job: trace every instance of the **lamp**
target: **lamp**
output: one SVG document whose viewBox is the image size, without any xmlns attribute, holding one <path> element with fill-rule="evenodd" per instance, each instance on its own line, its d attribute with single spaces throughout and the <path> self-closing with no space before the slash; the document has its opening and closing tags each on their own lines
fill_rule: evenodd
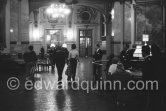
<svg viewBox="0 0 166 111">
<path fill-rule="evenodd" d="M 146 41 L 147 43 L 149 40 L 149 35 L 147 34 L 143 34 L 143 38 L 142 39 L 145 43 L 144 45 L 147 45 Z"/>
<path fill-rule="evenodd" d="M 49 16 L 50 15 L 51 18 L 62 18 L 69 14 L 70 14 L 71 10 L 64 4 L 57 3 L 59 4 L 51 4 L 46 10 L 46 12 Z"/>
</svg>

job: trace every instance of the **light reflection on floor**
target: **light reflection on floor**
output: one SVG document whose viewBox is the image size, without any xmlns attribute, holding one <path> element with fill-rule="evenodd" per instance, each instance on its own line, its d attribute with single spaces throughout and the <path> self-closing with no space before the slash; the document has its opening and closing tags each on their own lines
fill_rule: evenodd
<svg viewBox="0 0 166 111">
<path fill-rule="evenodd" d="M 28 91 L 23 88 L 17 91 L 13 92 L 8 90 L 4 91 L 5 95 L 4 98 L 5 98 L 3 103 L 6 110 L 7 111 L 111 111 L 109 110 L 115 111 L 111 93 L 108 96 L 107 93 L 102 95 L 100 95 L 95 91 L 90 91 L 88 94 L 86 91 L 79 89 L 81 90 L 73 90 L 68 84 L 64 84 L 64 89 L 58 87 L 57 81 L 58 77 L 56 68 L 55 67 L 55 72 L 51 72 L 51 71 L 43 73 L 39 73 L 35 75 L 36 81 L 34 82 L 38 85 L 35 85 L 39 88 Z M 79 81 L 85 80 L 89 81 L 93 79 L 92 72 L 92 68 L 91 59 L 81 59 L 80 63 L 78 64 L 76 80 L 79 79 Z M 65 66 L 63 74 L 63 82 L 65 83 L 67 79 L 67 77 L 64 72 L 67 66 Z M 49 82 L 53 84 L 53 88 L 49 87 L 48 86 Z M 127 110 L 123 109 L 118 111 L 133 111 L 134 110 L 130 110 L 126 109 Z M 137 110 L 134 107 L 135 111 L 142 111 L 138 109 L 142 107 L 138 107 Z M 134 104 L 139 102 L 137 98 L 133 103 L 135 103 Z M 41 84 L 40 83 L 42 80 L 42 87 L 40 88 Z"/>
<path fill-rule="evenodd" d="M 50 71 L 48 74 L 35 74 L 35 78 L 39 78 L 36 80 L 38 81 L 38 85 L 35 85 L 41 90 L 35 90 L 34 96 L 35 95 L 34 101 L 35 105 L 35 111 L 38 111 L 42 109 L 44 111 L 59 111 L 57 110 L 64 111 L 72 111 L 72 109 L 71 107 L 73 106 L 71 98 L 67 91 L 68 89 L 67 81 L 67 76 L 64 74 L 67 67 L 67 65 L 65 65 L 63 73 L 63 77 L 62 81 L 66 84 L 61 85 L 65 88 L 61 90 L 59 88 L 58 90 L 57 79 L 58 77 L 56 73 L 57 73 L 57 70 L 55 66 L 55 71 L 53 72 Z M 90 74 L 89 69 L 92 67 L 84 63 L 88 60 L 85 60 L 81 61 L 83 62 L 78 63 L 77 74 L 77 78 L 82 77 L 78 80 L 83 79 L 85 79 L 88 73 Z M 52 86 L 54 87 L 52 90 L 52 87 L 47 87 L 50 81 L 51 84 L 55 84 Z M 42 84 L 42 88 L 43 89 L 39 88 L 41 84 L 40 85 L 40 81 Z M 90 60 L 89 59 L 88 62 L 90 62 Z M 47 84 L 44 84 L 45 83 Z"/>
</svg>

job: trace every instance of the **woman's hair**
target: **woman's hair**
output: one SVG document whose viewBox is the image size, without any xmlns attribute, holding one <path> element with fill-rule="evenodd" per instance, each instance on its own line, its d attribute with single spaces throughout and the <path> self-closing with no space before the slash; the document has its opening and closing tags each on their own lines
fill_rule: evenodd
<svg viewBox="0 0 166 111">
<path fill-rule="evenodd" d="M 151 48 L 152 56 L 159 55 L 160 54 L 160 50 L 158 46 L 156 44 L 152 44 Z"/>
<path fill-rule="evenodd" d="M 112 63 L 115 64 L 117 64 L 119 62 L 119 58 L 117 57 L 113 57 L 112 59 Z"/>
<path fill-rule="evenodd" d="M 124 66 L 122 63 L 118 63 L 117 66 L 117 70 L 115 71 L 120 72 L 121 72 L 125 71 Z"/>
<path fill-rule="evenodd" d="M 100 44 L 96 44 L 96 45 L 99 49 L 100 45 Z"/>
<path fill-rule="evenodd" d="M 74 44 L 72 44 L 71 47 L 72 49 L 76 49 L 76 45 Z"/>
<path fill-rule="evenodd" d="M 31 51 L 33 51 L 33 46 L 31 45 L 27 48 Z"/>
<path fill-rule="evenodd" d="M 142 46 L 142 52 L 148 55 L 150 54 L 150 48 L 147 44 L 146 46 Z"/>
</svg>

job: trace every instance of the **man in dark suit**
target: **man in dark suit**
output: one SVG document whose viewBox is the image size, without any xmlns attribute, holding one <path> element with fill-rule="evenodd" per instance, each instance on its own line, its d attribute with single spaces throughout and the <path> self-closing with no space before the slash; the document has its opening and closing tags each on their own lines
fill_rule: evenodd
<svg viewBox="0 0 166 111">
<path fill-rule="evenodd" d="M 62 75 L 63 71 L 66 61 L 66 60 L 68 56 L 68 50 L 67 49 L 62 47 L 63 46 L 57 46 L 56 50 L 55 51 L 53 58 L 54 56 L 54 58 L 58 73 L 58 82 L 61 83 L 60 81 L 62 80 Z"/>
<path fill-rule="evenodd" d="M 103 54 L 102 49 L 101 51 L 100 46 L 98 43 L 96 46 L 96 50 L 93 56 L 93 60 L 95 64 L 93 65 L 93 69 L 94 77 L 95 81 L 99 79 L 100 75 L 97 74 L 101 72 L 101 66 L 98 64 L 102 63 L 100 62 L 102 58 Z M 97 73 L 97 71 L 98 71 L 98 72 Z"/>
<path fill-rule="evenodd" d="M 100 61 L 102 58 L 103 54 L 101 48 L 100 50 L 100 45 L 98 43 L 96 46 L 96 50 L 93 56 L 95 62 L 96 61 Z"/>
<path fill-rule="evenodd" d="M 120 60 L 122 64 L 123 64 L 125 69 L 128 69 L 129 67 L 128 55 L 127 54 L 129 53 L 127 53 L 129 49 L 129 45 L 127 43 L 122 51 L 121 50 L 120 56 Z"/>
<path fill-rule="evenodd" d="M 148 46 L 142 46 L 142 56 L 144 57 L 144 61 L 142 67 L 143 79 L 146 80 L 151 80 L 152 78 L 152 74 L 151 76 L 152 72 L 152 65 L 150 53 L 150 47 Z"/>
</svg>

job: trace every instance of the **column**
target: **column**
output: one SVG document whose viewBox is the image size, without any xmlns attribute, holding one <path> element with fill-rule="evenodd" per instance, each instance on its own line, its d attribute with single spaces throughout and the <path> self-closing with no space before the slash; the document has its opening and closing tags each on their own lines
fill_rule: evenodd
<svg viewBox="0 0 166 111">
<path fill-rule="evenodd" d="M 11 35 L 10 28 L 10 0 L 7 0 L 6 11 L 5 17 L 6 21 L 5 22 L 6 26 L 5 24 L 6 33 L 5 31 L 6 35 L 6 45 L 7 51 L 5 52 L 9 53 L 10 51 L 10 33 Z"/>
<path fill-rule="evenodd" d="M 131 9 L 131 45 L 133 45 L 135 41 L 135 14 L 134 5 L 134 3 L 135 5 L 134 0 L 132 0 Z"/>
<path fill-rule="evenodd" d="M 20 45 L 21 43 L 22 32 L 21 21 L 21 1 L 23 0 L 18 0 L 18 39 L 17 44 Z"/>
<path fill-rule="evenodd" d="M 106 4 L 106 10 L 105 8 L 106 12 L 105 14 L 106 18 L 106 52 L 107 56 L 108 56 L 113 53 L 113 48 L 111 46 L 111 41 L 112 27 L 112 19 L 110 13 L 112 8 L 113 2 L 112 3 Z"/>
<path fill-rule="evenodd" d="M 124 0 L 120 2 L 121 4 L 121 24 L 122 22 L 121 31 L 122 31 L 121 35 L 120 46 L 122 51 L 124 47 L 124 42 L 125 28 L 125 1 Z"/>
</svg>

